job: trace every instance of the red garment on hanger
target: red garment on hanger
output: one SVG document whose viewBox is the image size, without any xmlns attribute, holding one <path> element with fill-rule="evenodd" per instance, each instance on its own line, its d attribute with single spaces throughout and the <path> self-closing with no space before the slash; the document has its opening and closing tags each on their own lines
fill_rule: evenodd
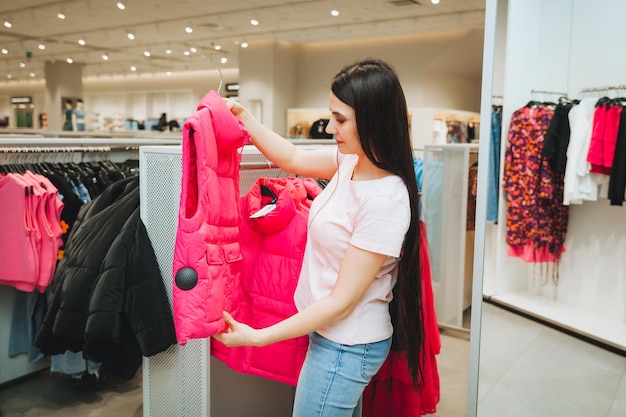
<svg viewBox="0 0 626 417">
<path fill-rule="evenodd" d="M 422 312 L 424 320 L 424 341 L 420 366 L 423 371 L 424 378 L 418 390 L 414 389 L 408 368 L 408 364 L 403 351 L 392 350 L 378 373 L 366 388 L 363 397 L 363 417 L 412 417 L 435 413 L 440 397 L 440 383 L 436 359 L 441 349 L 441 340 L 434 305 L 434 299 L 425 224 L 422 220 L 421 225 L 420 258 L 422 286 Z"/>
</svg>

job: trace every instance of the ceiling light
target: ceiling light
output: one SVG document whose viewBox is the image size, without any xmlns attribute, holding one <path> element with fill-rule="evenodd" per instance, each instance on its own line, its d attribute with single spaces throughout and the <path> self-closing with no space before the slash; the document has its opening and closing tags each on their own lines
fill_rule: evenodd
<svg viewBox="0 0 626 417">
<path fill-rule="evenodd" d="M 146 57 L 150 57 L 151 55 L 152 54 L 148 51 L 144 51 L 144 56 Z"/>
<path fill-rule="evenodd" d="M 5 48 L 2 48 L 0 52 L 2 52 L 2 54 L 6 54 L 4 55 L 8 54 L 9 51 Z"/>
<path fill-rule="evenodd" d="M 226 64 L 228 61 L 227 57 L 222 57 L 220 61 L 222 64 Z"/>
<path fill-rule="evenodd" d="M 192 27 L 188 25 L 188 26 L 185 27 L 185 32 L 189 33 L 189 34 L 193 32 L 193 28 Z"/>
<path fill-rule="evenodd" d="M 27 65 L 23 62 L 20 62 L 19 67 L 21 68 L 25 68 L 26 66 Z"/>
<path fill-rule="evenodd" d="M 172 50 L 168 48 L 168 49 L 165 50 L 165 53 L 168 55 L 172 54 Z"/>
<path fill-rule="evenodd" d="M 32 72 L 28 75 L 32 78 L 36 77 L 35 76 L 35 73 L 33 72 Z"/>
<path fill-rule="evenodd" d="M 197 48 L 193 47 L 190 47 L 190 51 L 191 53 L 195 53 L 197 52 Z"/>
<path fill-rule="evenodd" d="M 251 20 L 250 19 L 250 23 L 254 26 L 260 25 L 259 24 L 259 19 L 258 14 L 255 14 Z"/>
<path fill-rule="evenodd" d="M 81 37 L 78 41 L 78 44 L 82 46 L 84 46 L 86 43 L 86 41 L 82 38 Z"/>
<path fill-rule="evenodd" d="M 66 17 L 64 13 L 64 12 L 63 8 L 60 8 L 59 11 L 56 16 L 59 19 L 64 20 Z"/>
<path fill-rule="evenodd" d="M 9 79 L 13 78 L 12 77 L 12 74 L 7 74 L 6 78 L 7 77 Z"/>
<path fill-rule="evenodd" d="M 137 70 L 136 66 L 132 65 L 130 68 L 131 71 L 135 72 Z"/>
<path fill-rule="evenodd" d="M 39 49 L 41 50 L 45 50 L 46 48 L 45 44 L 41 43 L 38 46 Z"/>
<path fill-rule="evenodd" d="M 171 71 L 167 71 L 166 74 L 166 76 L 169 76 L 167 77 L 171 76 L 172 72 L 171 74 Z"/>
<path fill-rule="evenodd" d="M 247 42 L 245 41 L 243 41 L 240 46 L 243 48 L 247 48 L 249 46 Z"/>
<path fill-rule="evenodd" d="M 134 40 L 135 38 L 135 36 L 133 32 L 129 31 L 128 30 L 127 35 L 128 39 L 130 40 Z"/>
<path fill-rule="evenodd" d="M 332 11 L 331 9 L 331 15 L 336 17 L 337 16 L 339 15 L 339 11 L 337 9 L 333 9 Z"/>
<path fill-rule="evenodd" d="M 215 50 L 221 50 L 222 48 L 222 46 L 218 43 L 219 44 L 215 44 L 214 47 Z"/>
<path fill-rule="evenodd" d="M 4 20 L 3 25 L 7 28 L 11 28 L 12 26 L 11 22 L 8 20 Z"/>
<path fill-rule="evenodd" d="M 118 9 L 123 10 L 125 10 L 126 7 L 125 2 L 121 1 L 118 1 L 117 4 Z"/>
<path fill-rule="evenodd" d="M 431 0 L 431 3 L 434 4 L 439 4 L 440 1 L 438 0 Z"/>
<path fill-rule="evenodd" d="M 101 57 L 103 59 L 101 60 L 108 61 L 109 59 L 109 57 L 107 53 L 103 53 Z"/>
<path fill-rule="evenodd" d="M 66 57 L 66 61 L 68 64 L 72 64 L 73 63 L 73 59 L 69 57 L 67 59 Z"/>
<path fill-rule="evenodd" d="M 190 55 L 190 51 L 186 50 L 182 53 L 186 56 L 189 56 Z"/>
</svg>

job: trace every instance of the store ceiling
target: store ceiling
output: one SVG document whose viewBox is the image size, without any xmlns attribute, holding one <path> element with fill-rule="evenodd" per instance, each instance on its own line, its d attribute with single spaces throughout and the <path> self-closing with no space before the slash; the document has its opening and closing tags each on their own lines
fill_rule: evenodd
<svg viewBox="0 0 626 417">
<path fill-rule="evenodd" d="M 248 42 L 251 48 L 258 41 L 285 41 L 298 44 L 347 40 L 357 40 L 423 33 L 445 32 L 483 27 L 485 0 L 441 0 L 436 6 L 429 0 L 232 0 L 228 1 L 188 0 L 125 0 L 125 11 L 116 6 L 117 0 L 21 0 L 0 2 L 0 82 L 12 83 L 44 79 L 44 61 L 72 61 L 83 66 L 83 77 L 99 77 L 227 68 L 237 68 L 238 51 L 242 42 Z M 337 17 L 330 15 L 334 7 L 340 12 Z M 59 11 L 66 16 L 63 20 L 56 17 Z M 258 19 L 258 26 L 250 25 L 253 18 Z M 135 35 L 134 41 L 127 38 L 130 31 Z M 187 25 L 194 30 L 190 33 L 185 32 Z M 103 54 L 108 55 L 108 61 L 103 60 Z M 6 27 L 5 22 L 10 22 L 11 28 Z"/>
</svg>

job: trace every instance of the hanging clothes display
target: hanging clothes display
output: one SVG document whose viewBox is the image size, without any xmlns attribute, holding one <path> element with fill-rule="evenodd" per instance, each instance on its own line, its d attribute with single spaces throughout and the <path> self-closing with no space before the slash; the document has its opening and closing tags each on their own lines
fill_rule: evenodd
<svg viewBox="0 0 626 417">
<path fill-rule="evenodd" d="M 240 238 L 242 261 L 240 288 L 241 300 L 235 319 L 256 328 L 268 327 L 297 313 L 294 301 L 294 295 L 302 263 L 306 241 L 308 213 L 313 200 L 323 190 L 313 178 L 286 177 L 282 178 L 259 178 L 240 200 Z M 211 353 L 234 370 L 244 373 L 263 377 L 295 386 L 307 351 L 308 337 L 303 336 L 262 347 L 242 347 L 228 348 L 215 339 L 211 344 Z"/>
<path fill-rule="evenodd" d="M 506 148 L 502 185 L 506 195 L 506 241 L 509 246 L 509 255 L 518 257 L 527 262 L 557 262 L 565 249 L 564 245 L 569 217 L 569 207 L 563 204 L 564 175 L 554 172 L 548 161 L 542 154 L 544 140 L 554 113 L 554 105 L 532 102 L 512 113 Z"/>
<path fill-rule="evenodd" d="M 418 417 L 423 415 L 436 413 L 436 407 L 440 399 L 440 382 L 436 358 L 441 349 L 441 339 L 434 304 L 434 297 L 426 229 L 425 222 L 421 222 L 420 260 L 422 291 L 422 312 L 424 320 L 424 342 L 420 358 L 420 367 L 423 372 L 423 377 L 417 390 L 413 386 L 404 352 L 392 349 L 382 367 L 366 388 L 363 395 L 363 417 Z"/>
<path fill-rule="evenodd" d="M 137 176 L 120 180 L 107 187 L 105 191 L 81 209 L 73 231 L 68 240 L 65 255 L 56 269 L 49 304 L 41 326 L 36 336 L 35 344 L 44 354 L 51 355 L 82 351 L 86 359 L 101 363 L 100 373 L 127 379 L 132 378 L 142 364 L 142 356 L 150 356 L 163 351 L 176 342 L 172 315 L 156 257 L 144 226 L 139 216 L 139 181 Z"/>
<path fill-rule="evenodd" d="M 183 127 L 182 156 L 182 185 L 174 250 L 173 269 L 173 299 L 174 317 L 177 339 L 180 345 L 185 345 L 188 339 L 205 338 L 224 331 L 227 327 L 222 315 L 222 311 L 229 311 L 236 317 L 240 302 L 239 295 L 236 290 L 241 273 L 241 250 L 239 244 L 239 211 L 238 207 L 240 154 L 238 150 L 249 141 L 249 136 L 242 124 L 232 113 L 216 91 L 209 91 L 197 106 L 197 111 L 188 118 Z"/>
</svg>

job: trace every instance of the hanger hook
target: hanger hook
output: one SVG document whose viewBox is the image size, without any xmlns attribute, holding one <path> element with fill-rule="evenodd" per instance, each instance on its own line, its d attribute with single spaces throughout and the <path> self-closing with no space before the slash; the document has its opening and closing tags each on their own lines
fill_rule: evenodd
<svg viewBox="0 0 626 417">
<path fill-rule="evenodd" d="M 223 82 L 223 77 L 222 73 L 220 69 L 218 69 L 217 72 L 218 72 L 220 76 L 220 80 L 217 92 L 218 92 L 219 95 L 220 93 Z"/>
</svg>

